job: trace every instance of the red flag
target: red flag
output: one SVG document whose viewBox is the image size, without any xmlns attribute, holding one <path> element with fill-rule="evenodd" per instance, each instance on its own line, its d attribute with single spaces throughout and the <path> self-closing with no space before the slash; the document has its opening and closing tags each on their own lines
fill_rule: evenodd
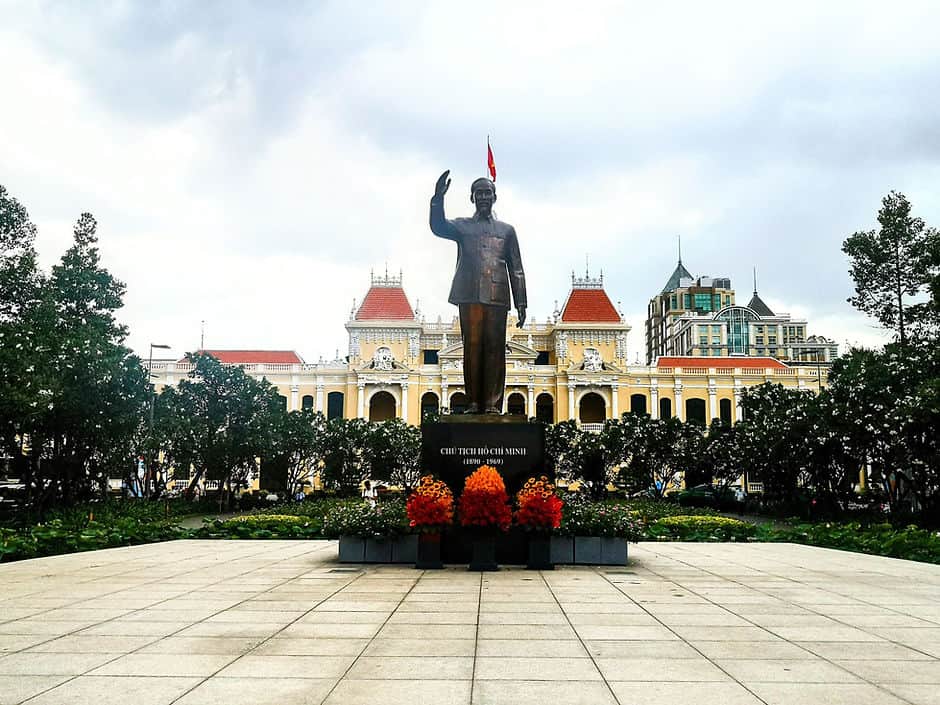
<svg viewBox="0 0 940 705">
<path fill-rule="evenodd" d="M 491 179 L 495 184 L 496 176 L 496 169 L 495 162 L 492 150 L 489 143 L 489 138 L 487 138 L 487 164 Z"/>
</svg>

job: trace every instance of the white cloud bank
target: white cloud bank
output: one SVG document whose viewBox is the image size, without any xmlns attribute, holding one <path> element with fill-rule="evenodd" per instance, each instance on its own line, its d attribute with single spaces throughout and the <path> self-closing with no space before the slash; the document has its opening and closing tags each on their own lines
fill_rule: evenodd
<svg viewBox="0 0 940 705">
<path fill-rule="evenodd" d="M 485 135 L 492 134 L 500 176 L 497 211 L 519 231 L 530 288 L 531 314 L 542 321 L 567 294 L 570 270 L 582 271 L 587 253 L 633 324 L 630 358 L 643 357 L 645 306 L 674 268 L 676 235 L 682 234 L 684 261 L 694 274 L 731 275 L 741 300 L 749 298 L 751 266 L 758 267 L 762 295 L 771 306 L 810 318 L 810 332 L 868 345 L 886 338 L 844 301 L 852 290 L 840 244 L 854 230 L 873 227 L 880 197 L 893 188 L 905 191 L 927 222 L 940 223 L 940 199 L 933 188 L 940 175 L 940 101 L 931 87 L 940 84 L 940 56 L 933 37 L 940 11 L 930 2 L 883 10 L 879 5 L 699 6 L 624 9 L 617 4 L 529 4 L 473 9 L 436 3 L 364 12 L 342 4 L 290 9 L 206 3 L 157 6 L 116 3 L 75 9 L 68 4 L 5 9 L 0 36 L 0 66 L 7 67 L 0 121 L 0 182 L 23 201 L 40 227 L 40 254 L 48 265 L 67 247 L 72 223 L 84 209 L 96 214 L 105 264 L 129 286 L 123 318 L 131 327 L 130 345 L 145 353 L 149 342 L 171 343 L 174 356 L 196 347 L 203 319 L 209 347 L 291 348 L 312 360 L 345 347 L 344 320 L 367 288 L 369 268 L 404 269 L 406 291 L 428 316 L 453 315 L 445 301 L 454 262 L 453 245 L 432 237 L 427 226 L 427 201 L 438 173 L 453 169 L 448 214 L 468 214 L 467 185 L 483 171 Z"/>
</svg>

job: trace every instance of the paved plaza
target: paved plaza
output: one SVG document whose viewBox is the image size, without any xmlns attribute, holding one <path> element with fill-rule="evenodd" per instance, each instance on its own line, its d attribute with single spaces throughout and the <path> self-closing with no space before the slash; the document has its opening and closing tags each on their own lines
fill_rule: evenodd
<svg viewBox="0 0 940 705">
<path fill-rule="evenodd" d="M 542 573 L 513 569 L 483 575 L 455 569 L 427 573 L 404 567 L 362 567 L 337 564 L 335 541 L 178 541 L 0 565 L 0 703 L 95 705 L 404 704 L 408 705 L 570 703 L 770 705 L 876 705 L 940 703 L 940 566 L 785 544 L 715 544 L 649 543 L 632 546 L 627 568 L 568 568 Z"/>
</svg>

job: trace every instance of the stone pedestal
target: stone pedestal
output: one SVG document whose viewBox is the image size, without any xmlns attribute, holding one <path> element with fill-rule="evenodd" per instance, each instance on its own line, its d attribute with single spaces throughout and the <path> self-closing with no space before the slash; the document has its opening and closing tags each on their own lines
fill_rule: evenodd
<svg viewBox="0 0 940 705">
<path fill-rule="evenodd" d="M 452 490 L 456 500 L 462 491 L 465 478 L 482 465 L 489 465 L 497 469 L 502 476 L 511 500 L 529 477 L 554 476 L 546 467 L 544 445 L 544 425 L 529 422 L 524 416 L 500 415 L 444 415 L 439 422 L 422 424 L 422 443 L 421 464 L 422 472 L 432 473 L 444 481 Z M 524 565 L 527 560 L 527 540 L 523 532 L 514 528 L 506 534 L 500 533 L 496 540 L 496 561 L 501 564 Z M 469 536 L 458 525 L 446 531 L 442 537 L 442 558 L 445 563 L 468 563 L 471 556 L 471 542 Z"/>
</svg>

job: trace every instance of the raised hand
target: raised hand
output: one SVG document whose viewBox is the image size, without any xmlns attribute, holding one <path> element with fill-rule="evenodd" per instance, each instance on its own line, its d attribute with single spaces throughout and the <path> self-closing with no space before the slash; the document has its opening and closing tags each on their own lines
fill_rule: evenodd
<svg viewBox="0 0 940 705">
<path fill-rule="evenodd" d="M 441 174 L 436 183 L 434 194 L 435 198 L 442 198 L 446 193 L 452 181 L 448 178 L 450 172 L 447 170 Z"/>
</svg>

